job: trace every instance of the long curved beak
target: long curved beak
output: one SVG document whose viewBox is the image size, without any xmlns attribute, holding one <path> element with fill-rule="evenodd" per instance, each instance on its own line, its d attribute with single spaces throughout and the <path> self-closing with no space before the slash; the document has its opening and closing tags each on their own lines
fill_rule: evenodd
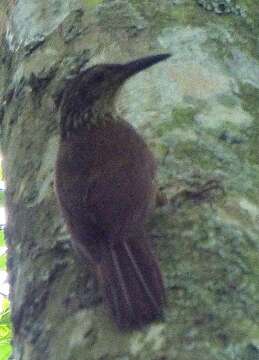
<svg viewBox="0 0 259 360">
<path fill-rule="evenodd" d="M 156 64 L 161 61 L 168 59 L 171 55 L 170 53 L 166 53 L 164 54 L 152 55 L 135 60 L 122 65 L 124 76 L 125 74 L 125 79 L 136 74 L 137 73 L 146 69 Z"/>
</svg>

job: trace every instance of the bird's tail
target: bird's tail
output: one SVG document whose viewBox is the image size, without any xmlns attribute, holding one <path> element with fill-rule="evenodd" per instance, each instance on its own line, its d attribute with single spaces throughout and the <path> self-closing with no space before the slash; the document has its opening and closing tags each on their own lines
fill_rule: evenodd
<svg viewBox="0 0 259 360">
<path fill-rule="evenodd" d="M 100 272 L 99 276 L 101 280 L 105 298 L 113 318 L 119 327 L 124 329 L 140 327 L 162 316 L 162 309 L 165 302 L 165 293 L 162 279 L 158 264 L 154 256 L 146 239 L 142 234 L 143 239 L 138 238 L 137 241 L 130 239 L 116 243 L 113 247 L 107 248 L 99 268 Z"/>
</svg>

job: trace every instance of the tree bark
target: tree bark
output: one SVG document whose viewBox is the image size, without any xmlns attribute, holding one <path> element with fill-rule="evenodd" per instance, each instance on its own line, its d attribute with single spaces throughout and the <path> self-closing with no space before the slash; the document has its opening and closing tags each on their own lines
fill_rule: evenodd
<svg viewBox="0 0 259 360">
<path fill-rule="evenodd" d="M 92 1 L 18 0 L 11 3 L 1 1 L 2 35 L 0 78 L 1 104 L 1 141 L 7 190 L 8 225 L 6 230 L 9 257 L 10 293 L 14 333 L 13 346 L 13 360 L 149 359 L 250 360 L 259 358 L 258 256 L 259 240 L 259 180 L 258 121 L 259 81 L 258 4 L 247 0 L 237 1 L 186 0 L 151 2 L 131 0 Z M 104 308 L 88 264 L 74 253 L 58 209 L 53 188 L 53 171 L 59 139 L 58 118 L 52 97 L 62 86 L 64 77 L 83 67 L 103 62 L 123 62 L 149 53 L 172 52 L 170 60 L 138 75 L 125 86 L 118 100 L 118 109 L 123 117 L 135 125 L 145 137 L 156 156 L 158 164 L 158 185 L 168 200 L 158 206 L 148 226 L 165 275 L 168 303 L 164 321 L 153 324 L 140 331 L 121 333 L 116 329 Z"/>
</svg>

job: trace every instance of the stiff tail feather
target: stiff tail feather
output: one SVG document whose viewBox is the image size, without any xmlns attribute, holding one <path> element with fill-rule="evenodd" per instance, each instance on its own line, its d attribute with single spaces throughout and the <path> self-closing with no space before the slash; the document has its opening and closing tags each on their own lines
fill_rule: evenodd
<svg viewBox="0 0 259 360">
<path fill-rule="evenodd" d="M 100 265 L 99 271 L 105 298 L 113 317 L 119 328 L 138 328 L 154 320 L 161 318 L 165 301 L 165 293 L 162 279 L 158 264 L 154 256 L 146 239 L 136 241 L 130 239 L 116 243 L 114 247 L 107 248 Z"/>
</svg>

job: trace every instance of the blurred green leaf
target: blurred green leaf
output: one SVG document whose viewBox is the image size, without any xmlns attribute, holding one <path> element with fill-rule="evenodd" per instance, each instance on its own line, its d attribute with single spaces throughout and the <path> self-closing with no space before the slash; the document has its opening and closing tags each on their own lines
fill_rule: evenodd
<svg viewBox="0 0 259 360">
<path fill-rule="evenodd" d="M 2 207 L 5 203 L 5 195 L 4 191 L 0 191 L 0 207 L 2 204 Z"/>
<path fill-rule="evenodd" d="M 4 299 L 2 306 L 2 313 L 0 313 L 0 360 L 7 360 L 10 355 L 12 350 L 11 343 L 12 332 L 11 328 L 10 311 L 10 306 L 9 301 L 8 299 Z"/>
<path fill-rule="evenodd" d="M 2 255 L 1 257 L 0 255 L 0 270 L 5 270 L 6 268 L 6 255 Z"/>
<path fill-rule="evenodd" d="M 4 299 L 2 305 L 2 307 L 0 315 L 0 325 L 7 324 L 11 323 L 10 322 L 10 304 L 8 299 Z"/>
<path fill-rule="evenodd" d="M 2 340 L 3 341 L 5 341 L 8 339 L 10 339 L 11 333 L 10 327 L 7 327 L 9 326 L 5 324 L 1 325 L 0 323 L 0 344 L 1 342 L 1 338 L 2 339 L 6 339 L 6 340 Z"/>
<path fill-rule="evenodd" d="M 0 246 L 4 246 L 5 245 L 4 232 L 3 230 L 0 230 Z"/>
<path fill-rule="evenodd" d="M 11 354 L 11 347 L 9 343 L 10 342 L 4 343 L 4 342 L 2 343 L 0 339 L 0 360 L 7 360 Z"/>
</svg>

